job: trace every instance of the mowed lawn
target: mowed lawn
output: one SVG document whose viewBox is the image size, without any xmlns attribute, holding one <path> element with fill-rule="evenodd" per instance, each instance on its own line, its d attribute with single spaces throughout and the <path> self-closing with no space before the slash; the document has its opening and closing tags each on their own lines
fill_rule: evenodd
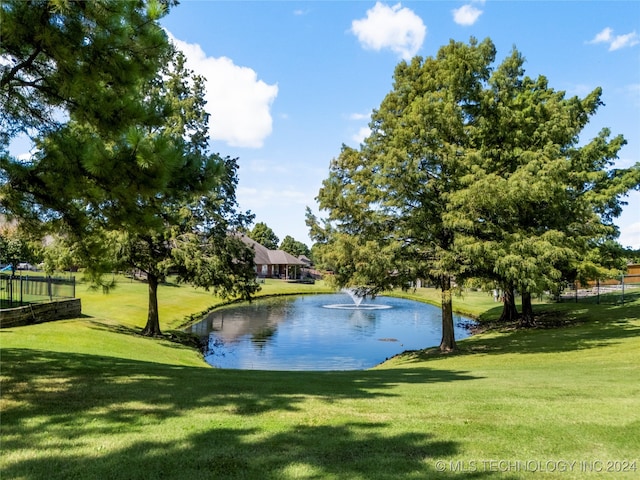
<svg viewBox="0 0 640 480">
<path fill-rule="evenodd" d="M 156 478 L 209 479 L 228 478 L 275 479 L 586 478 L 638 478 L 640 439 L 640 298 L 630 295 L 627 305 L 535 305 L 554 323 L 570 322 L 566 327 L 523 330 L 507 328 L 485 332 L 459 342 L 460 353 L 443 357 L 432 350 L 409 352 L 371 370 L 344 372 L 269 372 L 210 369 L 195 350 L 164 340 L 142 338 L 134 333 L 145 322 L 146 300 L 144 284 L 123 282 L 111 295 L 82 291 L 84 318 L 0 330 L 1 364 L 0 479 L 152 479 Z M 160 287 L 162 325 L 167 331 L 182 324 L 186 316 L 205 310 L 220 301 L 208 293 L 176 285 Z M 470 294 L 453 302 L 458 310 L 495 317 L 495 303 L 485 294 Z M 299 289 L 325 291 L 324 287 L 276 283 L 265 284 L 264 293 L 287 294 Z M 438 299 L 427 289 L 415 293 L 423 299 Z"/>
</svg>

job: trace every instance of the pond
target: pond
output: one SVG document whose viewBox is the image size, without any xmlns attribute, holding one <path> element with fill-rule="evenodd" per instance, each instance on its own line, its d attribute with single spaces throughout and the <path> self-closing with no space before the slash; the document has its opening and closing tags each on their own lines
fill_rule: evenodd
<svg viewBox="0 0 640 480">
<path fill-rule="evenodd" d="M 188 330 L 209 341 L 205 359 L 210 365 L 220 368 L 272 370 L 353 370 L 370 368 L 403 351 L 421 349 L 439 345 L 441 338 L 441 312 L 439 308 L 419 302 L 389 297 L 378 297 L 374 300 L 366 299 L 358 308 L 348 295 L 341 294 L 307 295 L 257 300 L 250 304 L 216 310 Z M 470 335 L 468 328 L 473 320 L 454 314 L 456 340 Z"/>
</svg>

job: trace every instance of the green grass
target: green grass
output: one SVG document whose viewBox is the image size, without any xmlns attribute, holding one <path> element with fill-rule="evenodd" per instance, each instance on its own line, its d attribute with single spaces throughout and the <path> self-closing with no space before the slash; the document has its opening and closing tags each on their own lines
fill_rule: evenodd
<svg viewBox="0 0 640 480">
<path fill-rule="evenodd" d="M 442 356 L 431 350 L 409 352 L 371 370 L 348 372 L 269 372 L 218 370 L 207 367 L 197 352 L 175 343 L 132 335 L 132 330 L 144 324 L 146 299 L 143 284 L 122 285 L 110 295 L 82 293 L 85 318 L 1 330 L 1 433 L 0 478 L 152 479 L 157 478 L 205 479 L 218 478 L 290 479 L 561 478 L 637 478 L 638 471 L 616 472 L 633 464 L 606 462 L 639 462 L 640 443 L 640 298 L 627 305 L 536 305 L 546 316 L 569 321 L 563 328 L 512 329 L 495 330 L 460 341 L 460 353 Z M 221 299 L 186 287 L 161 287 L 161 312 L 164 328 L 175 328 L 188 315 L 208 308 Z M 480 316 L 496 306 L 485 294 L 457 299 Z M 310 291 L 322 288 L 278 283 L 265 285 L 265 293 L 286 294 L 302 287 Z M 420 290 L 417 294 L 430 298 L 431 292 Z M 610 467 L 614 473 L 597 472 Z M 553 468 L 569 470 L 549 473 Z"/>
<path fill-rule="evenodd" d="M 491 293 L 467 290 L 451 296 L 454 308 L 457 313 L 477 319 L 482 317 L 489 318 L 497 318 L 500 314 L 502 304 L 494 301 Z M 389 294 L 399 297 L 433 304 L 439 306 L 441 302 L 441 294 L 440 290 L 429 288 L 420 288 L 420 289 L 405 291 L 394 291 Z"/>
<path fill-rule="evenodd" d="M 148 284 L 118 276 L 116 286 L 109 294 L 91 288 L 88 284 L 79 284 L 76 293 L 82 300 L 82 310 L 84 314 L 100 319 L 106 323 L 134 328 L 145 326 L 148 305 L 147 294 Z M 223 305 L 229 301 L 221 298 L 208 291 L 174 283 L 171 278 L 167 283 L 158 286 L 159 311 L 161 326 L 165 329 L 177 329 L 191 317 Z M 298 284 L 269 279 L 261 284 L 261 289 L 256 295 L 257 297 L 279 295 L 287 295 L 303 293 L 329 293 L 334 292 L 321 281 L 314 284 Z"/>
</svg>

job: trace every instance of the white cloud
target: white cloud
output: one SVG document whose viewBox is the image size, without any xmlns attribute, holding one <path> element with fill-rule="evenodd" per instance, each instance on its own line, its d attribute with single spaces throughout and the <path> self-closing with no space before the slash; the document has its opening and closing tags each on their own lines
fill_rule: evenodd
<svg viewBox="0 0 640 480">
<path fill-rule="evenodd" d="M 267 173 L 278 174 L 285 174 L 290 173 L 290 169 L 286 165 L 282 165 L 281 163 L 271 161 L 263 159 L 253 159 L 249 161 L 248 165 L 245 164 L 243 167 L 247 171 L 253 173 L 263 174 Z"/>
<path fill-rule="evenodd" d="M 365 18 L 352 21 L 351 32 L 356 35 L 363 48 L 378 51 L 385 49 L 389 49 L 396 53 L 402 58 L 408 60 L 415 55 L 423 43 L 427 30 L 421 18 L 408 8 L 402 8 L 400 3 L 391 7 L 387 5 L 377 2 L 374 7 L 368 10 Z"/>
<path fill-rule="evenodd" d="M 613 30 L 611 28 L 607 27 L 604 29 L 595 36 L 589 43 L 607 43 L 611 41 L 611 38 Z"/>
<path fill-rule="evenodd" d="M 624 247 L 630 247 L 634 249 L 640 249 L 640 222 L 636 222 L 631 224 L 621 227 L 621 232 L 620 236 L 618 240 L 620 244 Z"/>
<path fill-rule="evenodd" d="M 348 116 L 349 119 L 352 120 L 362 120 L 369 119 L 371 115 L 370 111 L 366 113 L 353 113 Z"/>
<path fill-rule="evenodd" d="M 454 22 L 460 25 L 467 26 L 473 25 L 478 19 L 483 12 L 475 7 L 471 5 L 463 5 L 462 7 L 452 10 Z"/>
<path fill-rule="evenodd" d="M 371 134 L 371 131 L 369 127 L 361 127 L 356 134 L 353 135 L 352 138 L 358 145 L 362 144 L 367 137 Z"/>
<path fill-rule="evenodd" d="M 613 29 L 609 27 L 606 27 L 591 40 L 586 43 L 593 44 L 604 43 L 609 45 L 609 51 L 614 51 L 622 48 L 634 46 L 640 43 L 640 38 L 635 31 L 622 35 L 613 36 Z"/>
<path fill-rule="evenodd" d="M 637 45 L 640 41 L 638 34 L 634 31 L 624 35 L 619 35 L 614 38 L 611 42 L 609 50 L 612 51 L 617 50 L 621 48 Z"/>
<path fill-rule="evenodd" d="M 268 84 L 258 78 L 256 72 L 250 68 L 236 65 L 227 57 L 216 58 L 207 56 L 199 44 L 191 44 L 177 39 L 168 32 L 170 39 L 187 57 L 187 67 L 206 78 L 206 109 L 210 115 L 210 139 L 226 142 L 230 146 L 238 147 L 261 148 L 265 139 L 272 133 L 272 117 L 270 108 L 278 93 L 278 86 Z"/>
</svg>

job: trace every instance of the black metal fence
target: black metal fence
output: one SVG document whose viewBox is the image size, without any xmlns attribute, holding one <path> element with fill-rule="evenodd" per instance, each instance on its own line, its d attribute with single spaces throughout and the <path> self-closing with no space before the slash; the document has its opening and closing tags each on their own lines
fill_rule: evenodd
<svg viewBox="0 0 640 480">
<path fill-rule="evenodd" d="M 47 276 L 29 275 L 14 275 L 0 274 L 0 307 L 5 308 L 10 308 L 33 303 L 38 303 L 51 301 L 62 298 L 75 298 L 75 277 L 64 278 Z"/>
<path fill-rule="evenodd" d="M 625 275 L 615 279 L 599 280 L 591 282 L 585 286 L 573 284 L 567 287 L 562 293 L 560 297 L 560 301 L 565 302 L 585 303 L 608 304 L 623 304 L 636 299 L 640 297 L 640 275 Z"/>
</svg>

